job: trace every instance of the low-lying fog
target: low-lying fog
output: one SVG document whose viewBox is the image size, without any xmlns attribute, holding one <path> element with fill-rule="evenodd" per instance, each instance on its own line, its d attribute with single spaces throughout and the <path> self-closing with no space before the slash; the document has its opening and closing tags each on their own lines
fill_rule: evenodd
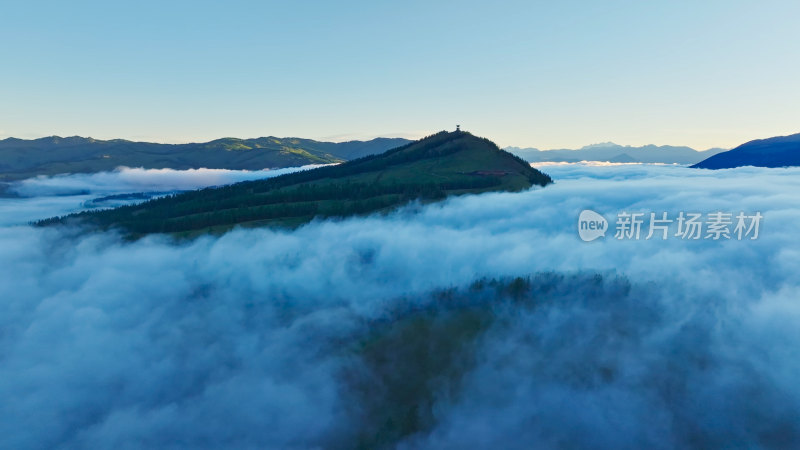
<svg viewBox="0 0 800 450">
<path fill-rule="evenodd" d="M 624 165 L 617 166 L 555 165 L 544 168 L 557 182 L 541 190 L 453 198 L 438 204 L 409 207 L 388 216 L 313 223 L 292 232 L 254 229 L 177 244 L 159 235 L 128 243 L 111 234 L 81 235 L 67 229 L 29 227 L 26 222 L 80 209 L 85 202 L 99 196 L 141 191 L 166 192 L 269 176 L 275 172 L 123 170 L 119 172 L 28 180 L 12 187 L 22 197 L 0 199 L 0 448 L 353 448 L 359 445 L 407 448 L 577 448 L 800 447 L 800 244 L 800 169 L 736 169 L 715 172 L 668 166 Z M 614 240 L 614 220 L 620 211 L 668 213 L 762 213 L 759 239 Z M 586 208 L 605 214 L 612 229 L 604 238 L 586 244 L 577 237 L 577 217 Z"/>
<path fill-rule="evenodd" d="M 6 184 L 2 191 L 5 195 L 0 197 L 0 226 L 24 224 L 44 218 L 71 213 L 95 207 L 114 207 L 141 201 L 141 198 L 126 198 L 123 194 L 146 194 L 138 197 L 146 198 L 170 193 L 253 180 L 268 178 L 292 172 L 320 167 L 320 165 L 308 165 L 302 167 L 255 171 L 241 171 L 221 169 L 198 169 L 184 170 L 162 169 L 120 168 L 116 171 L 87 174 L 66 174 L 47 177 L 43 176 Z"/>
</svg>

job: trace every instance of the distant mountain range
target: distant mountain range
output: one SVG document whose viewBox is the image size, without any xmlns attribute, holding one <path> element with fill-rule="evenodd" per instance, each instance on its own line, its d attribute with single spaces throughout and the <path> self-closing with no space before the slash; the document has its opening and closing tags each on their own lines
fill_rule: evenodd
<svg viewBox="0 0 800 450">
<path fill-rule="evenodd" d="M 301 166 L 311 164 L 339 163 L 383 152 L 413 142 L 403 138 L 378 138 L 367 141 L 328 142 L 299 138 L 264 137 L 251 139 L 225 138 L 203 143 L 173 144 L 138 142 L 120 139 L 100 140 L 75 136 L 66 138 L 53 136 L 30 140 L 11 138 L 0 140 L 0 183 L 24 179 L 40 175 L 53 175 L 63 173 L 90 173 L 113 170 L 120 166 L 154 169 L 169 168 L 179 170 L 198 168 L 211 168 L 241 170 L 258 170 Z M 597 161 L 617 163 L 656 163 L 690 165 L 699 168 L 719 169 L 747 165 L 769 167 L 800 166 L 800 134 L 787 136 L 751 141 L 732 150 L 717 148 L 701 151 L 684 146 L 624 146 L 609 142 L 585 146 L 579 149 L 540 150 L 535 148 L 506 147 L 505 150 L 518 156 L 531 163 Z"/>
<path fill-rule="evenodd" d="M 517 191 L 536 185 L 543 186 L 552 182 L 551 178 L 535 169 L 519 158 L 500 149 L 492 142 L 463 131 L 449 132 L 444 131 L 378 155 L 371 155 L 341 164 L 279 176 L 274 178 L 188 192 L 109 210 L 83 212 L 69 216 L 41 221 L 39 225 L 49 225 L 78 221 L 97 229 L 119 228 L 134 237 L 150 233 L 171 233 L 181 236 L 192 236 L 208 232 L 223 232 L 235 226 L 296 226 L 318 217 L 343 217 L 391 209 L 415 199 L 434 201 L 452 195 L 493 191 Z"/>
<path fill-rule="evenodd" d="M 751 141 L 726 152 L 719 153 L 692 166 L 696 168 L 716 169 L 731 168 L 743 166 L 770 167 L 777 167 L 800 166 L 800 133 L 791 135 Z"/>
<path fill-rule="evenodd" d="M 204 143 L 174 144 L 163 144 L 131 141 L 119 139 L 109 140 L 98 140 L 90 138 L 53 136 L 39 139 L 29 140 L 9 138 L 0 141 L 0 181 L 12 181 L 40 175 L 52 175 L 62 173 L 89 173 L 112 170 L 120 166 L 139 167 L 150 169 L 170 168 L 175 169 L 209 168 L 251 170 L 291 167 L 313 164 L 337 163 L 384 151 L 407 144 L 409 140 L 398 138 L 379 138 L 367 141 L 352 141 L 339 143 L 315 141 L 310 139 L 265 137 L 253 139 L 224 138 Z"/>
<path fill-rule="evenodd" d="M 656 163 L 689 165 L 698 163 L 712 155 L 725 151 L 725 149 L 715 148 L 703 151 L 699 151 L 686 146 L 663 146 L 649 145 L 637 147 L 623 146 L 609 142 L 586 146 L 579 149 L 566 149 L 542 150 L 531 148 L 505 147 L 505 150 L 515 154 L 530 162 L 566 162 L 597 161 L 619 163 Z"/>
</svg>

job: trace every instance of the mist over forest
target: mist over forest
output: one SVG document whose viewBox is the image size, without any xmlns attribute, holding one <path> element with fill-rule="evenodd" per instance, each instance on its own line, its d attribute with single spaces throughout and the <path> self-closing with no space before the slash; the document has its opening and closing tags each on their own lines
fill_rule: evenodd
<svg viewBox="0 0 800 450">
<path fill-rule="evenodd" d="M 221 184 L 264 175 L 232 171 L 218 173 L 135 171 L 44 178 L 12 186 L 21 197 L 0 199 L 0 299 L 0 448 L 509 448 L 553 447 L 664 448 L 689 447 L 794 447 L 800 445 L 800 364 L 796 356 L 800 261 L 796 231 L 800 215 L 800 169 L 734 169 L 713 172 L 671 166 L 563 164 L 544 167 L 556 184 L 522 192 L 456 196 L 436 204 L 412 204 L 394 213 L 339 220 L 316 221 L 295 230 L 237 229 L 223 235 L 178 241 L 156 234 L 132 242 L 112 233 L 87 233 L 68 227 L 32 228 L 26 222 L 80 209 L 94 197 L 142 190 L 137 180 L 154 192 Z M 576 218 L 586 208 L 613 218 L 620 211 L 760 212 L 765 217 L 758 240 L 615 240 L 612 235 L 587 244 L 577 237 Z"/>
</svg>

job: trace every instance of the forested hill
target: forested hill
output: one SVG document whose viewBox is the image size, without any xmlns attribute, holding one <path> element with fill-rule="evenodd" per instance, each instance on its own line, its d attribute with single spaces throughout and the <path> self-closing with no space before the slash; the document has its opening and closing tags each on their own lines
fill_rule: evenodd
<svg viewBox="0 0 800 450">
<path fill-rule="evenodd" d="M 444 131 L 378 155 L 371 155 L 342 164 L 289 174 L 265 180 L 252 181 L 184 193 L 110 210 L 85 212 L 41 221 L 38 225 L 48 225 L 77 222 L 99 229 L 119 228 L 134 237 L 150 233 L 175 233 L 181 235 L 194 235 L 206 232 L 221 232 L 236 226 L 295 226 L 309 221 L 316 217 L 341 217 L 391 209 L 414 199 L 429 201 L 441 199 L 449 195 L 493 191 L 519 191 L 535 185 L 543 186 L 552 182 L 550 177 L 540 172 L 521 159 L 500 149 L 492 142 L 463 131 L 449 132 Z"/>
<path fill-rule="evenodd" d="M 89 173 L 113 170 L 120 166 L 154 169 L 170 168 L 178 170 L 204 168 L 248 170 L 291 167 L 313 164 L 337 163 L 372 154 L 376 154 L 409 143 L 407 139 L 393 138 L 379 138 L 368 141 L 322 142 L 309 139 L 265 137 L 254 139 L 225 138 L 203 143 L 177 144 L 163 144 L 122 140 L 99 140 L 74 136 L 65 138 L 54 136 L 33 140 L 11 138 L 0 140 L 0 181 L 11 181 L 42 175 L 53 175 L 63 173 Z"/>
</svg>

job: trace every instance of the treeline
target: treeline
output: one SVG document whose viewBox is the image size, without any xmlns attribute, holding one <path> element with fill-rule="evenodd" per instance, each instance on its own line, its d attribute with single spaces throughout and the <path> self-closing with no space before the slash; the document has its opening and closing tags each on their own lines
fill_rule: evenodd
<svg viewBox="0 0 800 450">
<path fill-rule="evenodd" d="M 492 188 L 502 183 L 498 177 L 470 177 L 462 180 L 437 183 L 404 184 L 396 183 L 357 183 L 351 182 L 316 184 L 304 184 L 264 194 L 216 198 L 201 195 L 188 201 L 183 193 L 162 198 L 145 208 L 141 204 L 100 211 L 88 211 L 73 215 L 48 219 L 35 223 L 40 226 L 52 225 L 74 219 L 84 220 L 102 228 L 118 226 L 134 234 L 187 231 L 248 222 L 296 218 L 335 217 L 364 214 L 403 204 L 415 199 L 434 200 L 446 198 L 448 191 Z"/>
</svg>

